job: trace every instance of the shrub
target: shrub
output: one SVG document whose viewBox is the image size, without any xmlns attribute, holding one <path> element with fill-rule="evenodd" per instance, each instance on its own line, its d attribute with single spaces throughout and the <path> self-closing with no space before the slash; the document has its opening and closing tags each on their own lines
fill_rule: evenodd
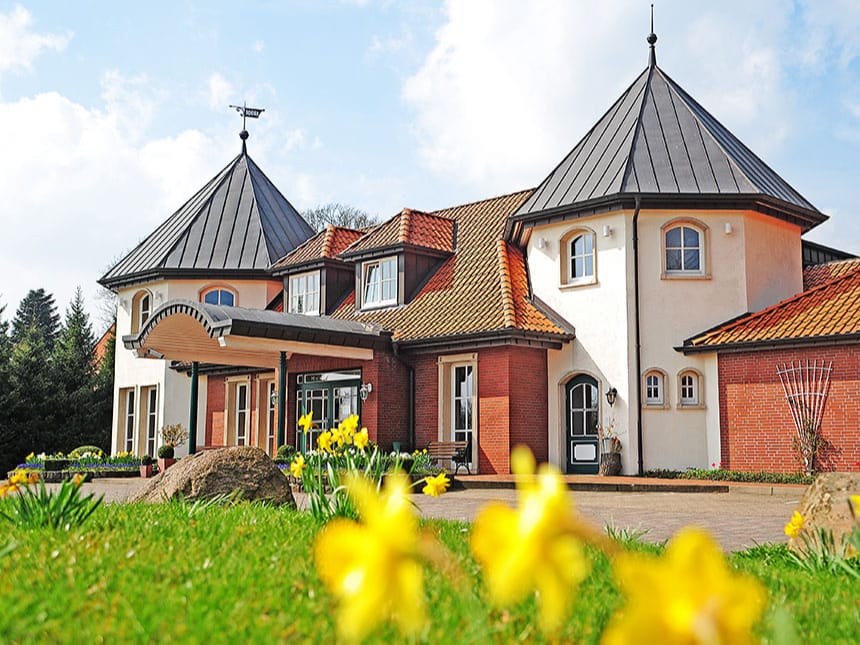
<svg viewBox="0 0 860 645">
<path fill-rule="evenodd" d="M 149 454 L 145 455 L 141 458 L 140 464 L 144 466 L 152 465 L 155 461 Z"/>
<path fill-rule="evenodd" d="M 170 459 L 174 457 L 174 445 L 166 444 L 161 446 L 158 450 L 158 457 L 165 459 Z"/>
<path fill-rule="evenodd" d="M 283 444 L 278 449 L 274 461 L 277 463 L 291 463 L 297 452 L 296 448 L 288 444 Z"/>
</svg>

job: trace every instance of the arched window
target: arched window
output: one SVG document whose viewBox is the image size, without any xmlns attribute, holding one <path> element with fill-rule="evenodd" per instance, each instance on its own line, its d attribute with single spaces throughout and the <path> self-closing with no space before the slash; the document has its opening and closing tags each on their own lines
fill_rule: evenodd
<svg viewBox="0 0 860 645">
<path fill-rule="evenodd" d="M 679 396 L 678 403 L 679 407 L 700 407 L 703 405 L 702 388 L 702 375 L 697 371 L 688 369 L 683 371 L 679 375 L 679 380 L 678 384 L 679 392 Z"/>
<path fill-rule="evenodd" d="M 131 323 L 131 329 L 132 333 L 137 333 L 145 324 L 151 315 L 153 308 L 153 295 L 147 290 L 141 290 L 135 294 L 132 300 Z"/>
<path fill-rule="evenodd" d="M 660 407 L 664 406 L 666 399 L 666 390 L 665 392 L 666 382 L 665 373 L 661 370 L 655 369 L 647 370 L 644 376 L 644 406 L 651 406 Z"/>
<path fill-rule="evenodd" d="M 705 226 L 689 220 L 677 220 L 667 224 L 663 229 L 664 275 L 669 276 L 705 276 L 707 272 L 707 258 L 706 254 L 707 240 L 707 230 Z"/>
<path fill-rule="evenodd" d="M 562 237 L 560 242 L 561 260 L 561 285 L 570 285 L 591 284 L 596 281 L 596 240 L 594 232 L 588 229 L 579 228 L 569 232 Z"/>
<path fill-rule="evenodd" d="M 233 292 L 222 287 L 216 287 L 203 292 L 201 299 L 205 303 L 209 304 L 227 306 L 235 306 L 235 295 Z"/>
</svg>

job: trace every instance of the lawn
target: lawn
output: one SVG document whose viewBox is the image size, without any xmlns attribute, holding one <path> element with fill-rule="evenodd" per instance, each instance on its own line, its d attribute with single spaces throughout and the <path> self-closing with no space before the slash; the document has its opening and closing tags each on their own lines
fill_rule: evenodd
<svg viewBox="0 0 860 645">
<path fill-rule="evenodd" d="M 6 527 L 0 542 L 0 639 L 4 642 L 145 642 L 162 641 L 211 642 L 333 641 L 335 637 L 335 603 L 324 590 L 312 562 L 310 545 L 318 526 L 305 513 L 245 503 L 225 507 L 177 502 L 159 505 L 111 505 L 100 507 L 81 528 L 70 531 Z M 849 642 L 860 633 L 860 597 L 857 580 L 844 575 L 803 572 L 789 561 L 784 546 L 763 546 L 731 556 L 734 565 L 759 577 L 769 589 L 771 604 L 759 629 L 770 642 Z M 454 589 L 438 574 L 430 573 L 426 582 L 431 621 L 419 639 L 424 642 L 502 642 L 543 640 L 534 627 L 535 603 L 530 600 L 508 611 L 490 608 L 479 582 L 479 568 L 468 551 L 468 524 L 436 520 L 428 524 L 459 559 L 471 582 L 465 589 Z M 613 585 L 607 558 L 597 553 L 593 571 L 570 602 L 574 609 L 559 640 L 594 643 L 621 600 Z M 403 639 L 389 626 L 373 635 L 378 642 L 398 642 Z M 658 551 L 658 547 L 636 543 L 633 548 Z"/>
</svg>

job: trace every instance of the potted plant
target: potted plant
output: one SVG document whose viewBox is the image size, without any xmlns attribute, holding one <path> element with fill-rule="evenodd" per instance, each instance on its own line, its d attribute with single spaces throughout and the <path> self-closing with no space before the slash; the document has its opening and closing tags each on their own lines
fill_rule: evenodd
<svg viewBox="0 0 860 645">
<path fill-rule="evenodd" d="M 173 445 L 168 443 L 161 446 L 158 450 L 158 467 L 160 472 L 162 472 L 174 464 L 176 460 L 175 461 L 174 455 L 175 453 Z"/>
<path fill-rule="evenodd" d="M 154 460 L 151 456 L 147 454 L 141 458 L 140 466 L 140 476 L 143 478 L 148 478 L 152 476 L 153 472 Z"/>
</svg>

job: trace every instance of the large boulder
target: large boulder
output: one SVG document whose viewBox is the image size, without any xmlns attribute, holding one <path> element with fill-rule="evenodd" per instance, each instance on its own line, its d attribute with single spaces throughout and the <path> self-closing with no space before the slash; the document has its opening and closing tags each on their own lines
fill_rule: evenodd
<svg viewBox="0 0 860 645">
<path fill-rule="evenodd" d="M 789 548 L 796 550 L 803 546 L 802 534 L 812 538 L 817 536 L 819 528 L 832 531 L 835 542 L 839 546 L 854 527 L 854 520 L 849 504 L 849 496 L 860 495 L 860 473 L 831 472 L 819 475 L 806 490 L 798 506 L 797 510 L 805 519 L 801 534 L 789 541 Z"/>
<path fill-rule="evenodd" d="M 189 500 L 205 499 L 238 491 L 244 500 L 264 500 L 273 504 L 295 506 L 295 501 L 291 491 L 288 479 L 262 449 L 251 447 L 230 447 L 220 449 L 203 451 L 181 459 L 149 481 L 145 486 L 129 498 L 128 502 L 160 502 L 179 497 Z"/>
</svg>

